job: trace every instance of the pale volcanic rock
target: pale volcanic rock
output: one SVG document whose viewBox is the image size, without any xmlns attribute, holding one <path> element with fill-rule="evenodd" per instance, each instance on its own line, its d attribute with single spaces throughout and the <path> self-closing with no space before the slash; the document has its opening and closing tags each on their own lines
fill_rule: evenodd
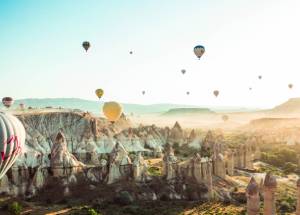
<svg viewBox="0 0 300 215">
<path fill-rule="evenodd" d="M 182 144 L 184 140 L 184 133 L 179 123 L 178 124 L 177 120 L 173 127 L 170 131 L 170 136 L 169 134 L 168 141 L 171 143 L 177 143 Z"/>
<path fill-rule="evenodd" d="M 75 156 L 68 151 L 67 146 L 64 135 L 62 132 L 58 132 L 57 136 L 56 137 L 54 145 L 52 146 L 51 153 L 51 160 L 50 164 L 51 168 L 54 173 L 54 174 L 61 175 L 61 170 L 66 168 L 70 168 L 83 167 L 84 165 L 83 163 L 79 162 Z"/>
<path fill-rule="evenodd" d="M 132 163 L 130 158 L 128 155 L 128 153 L 122 144 L 122 143 L 117 142 L 117 143 L 112 151 L 110 155 L 109 168 L 107 183 L 110 184 L 115 182 L 123 178 L 126 178 L 127 176 L 126 172 L 127 172 L 129 165 Z"/>
</svg>

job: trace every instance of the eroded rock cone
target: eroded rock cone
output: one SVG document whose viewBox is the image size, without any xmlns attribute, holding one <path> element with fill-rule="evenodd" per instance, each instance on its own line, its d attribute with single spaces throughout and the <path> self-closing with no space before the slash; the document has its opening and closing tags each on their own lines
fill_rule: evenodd
<svg viewBox="0 0 300 215">
<path fill-rule="evenodd" d="M 57 176 L 62 176 L 66 174 L 66 171 L 70 170 L 73 171 L 73 170 L 78 171 L 82 166 L 83 168 L 84 164 L 78 161 L 75 156 L 68 151 L 66 141 L 63 133 L 60 131 L 57 135 L 54 143 L 51 150 L 51 156 L 50 165 L 54 175 Z"/>
<path fill-rule="evenodd" d="M 179 123 L 178 124 L 177 120 L 173 127 L 170 131 L 169 139 L 168 137 L 169 142 L 174 143 L 179 143 L 179 144 L 183 142 L 184 137 L 184 133 Z"/>
</svg>

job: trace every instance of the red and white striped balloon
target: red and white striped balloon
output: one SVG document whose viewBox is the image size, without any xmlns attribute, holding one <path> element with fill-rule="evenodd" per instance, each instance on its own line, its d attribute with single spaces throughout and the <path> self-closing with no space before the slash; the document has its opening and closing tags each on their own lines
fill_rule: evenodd
<svg viewBox="0 0 300 215">
<path fill-rule="evenodd" d="M 0 112 L 0 166 L 0 179 L 2 178 L 11 167 L 21 153 L 24 147 L 26 135 L 24 126 L 22 124 L 16 117 L 10 114 L 6 113 Z"/>
<path fill-rule="evenodd" d="M 12 106 L 14 102 L 13 98 L 9 97 L 4 97 L 2 100 L 3 105 L 8 108 Z"/>
</svg>

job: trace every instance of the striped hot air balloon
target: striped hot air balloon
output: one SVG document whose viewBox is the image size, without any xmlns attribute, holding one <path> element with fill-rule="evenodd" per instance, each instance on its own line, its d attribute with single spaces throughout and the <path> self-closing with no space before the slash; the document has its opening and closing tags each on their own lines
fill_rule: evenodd
<svg viewBox="0 0 300 215">
<path fill-rule="evenodd" d="M 198 58 L 199 60 L 201 58 L 205 51 L 205 47 L 201 45 L 198 45 L 194 47 L 194 53 Z"/>
<path fill-rule="evenodd" d="M 26 135 L 24 127 L 20 121 L 14 116 L 7 113 L 0 112 L 0 151 L 1 155 L 0 160 L 0 180 L 6 173 L 9 170 L 16 160 L 21 153 L 25 143 L 25 139 Z"/>
<path fill-rule="evenodd" d="M 2 100 L 3 105 L 8 108 L 12 106 L 14 102 L 13 98 L 11 97 L 4 97 Z"/>
</svg>

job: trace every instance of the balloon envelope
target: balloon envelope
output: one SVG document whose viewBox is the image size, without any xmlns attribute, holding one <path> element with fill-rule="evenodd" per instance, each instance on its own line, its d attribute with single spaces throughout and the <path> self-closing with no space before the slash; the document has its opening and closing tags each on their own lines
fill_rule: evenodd
<svg viewBox="0 0 300 215">
<path fill-rule="evenodd" d="M 217 97 L 219 95 L 219 91 L 218 90 L 214 90 L 216 91 L 213 91 L 213 94 Z"/>
<path fill-rule="evenodd" d="M 0 151 L 1 155 L 0 160 L 0 179 L 4 176 L 7 171 L 9 170 L 16 160 L 21 153 L 25 143 L 25 137 L 26 135 L 24 127 L 20 121 L 14 116 L 7 113 L 0 112 Z"/>
<path fill-rule="evenodd" d="M 96 95 L 99 99 L 103 96 L 104 92 L 102 89 L 96 89 L 95 93 Z"/>
<path fill-rule="evenodd" d="M 24 110 L 25 108 L 25 104 L 24 103 L 20 103 L 19 106 L 21 110 Z"/>
<path fill-rule="evenodd" d="M 90 43 L 88 41 L 84 41 L 82 44 L 82 45 L 86 52 L 87 52 L 90 47 Z"/>
<path fill-rule="evenodd" d="M 117 121 L 120 117 L 122 113 L 122 108 L 120 104 L 116 102 L 112 101 L 110 102 L 105 102 L 103 106 L 103 112 L 106 117 L 109 121 L 113 122 Z"/>
<path fill-rule="evenodd" d="M 12 106 L 14 102 L 13 98 L 11 97 L 4 97 L 2 100 L 3 105 L 8 108 Z"/>
<path fill-rule="evenodd" d="M 229 118 L 228 115 L 224 115 L 223 114 L 222 119 L 224 122 L 228 121 Z"/>
<path fill-rule="evenodd" d="M 194 54 L 200 59 L 205 52 L 205 47 L 201 45 L 198 45 L 194 47 Z"/>
</svg>

